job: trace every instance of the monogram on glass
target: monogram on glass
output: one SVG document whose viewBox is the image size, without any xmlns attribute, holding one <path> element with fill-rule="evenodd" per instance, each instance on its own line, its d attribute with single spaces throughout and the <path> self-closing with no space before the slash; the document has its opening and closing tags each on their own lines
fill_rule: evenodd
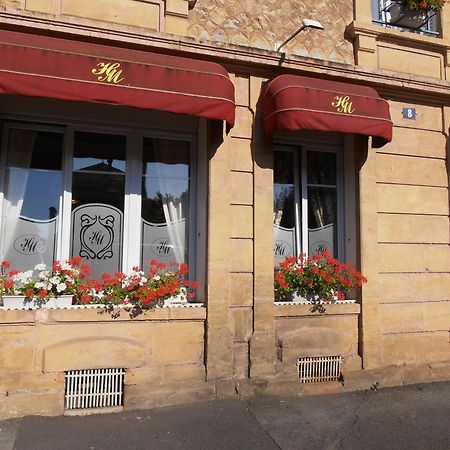
<svg viewBox="0 0 450 450">
<path fill-rule="evenodd" d="M 310 255 L 327 251 L 334 257 L 338 257 L 339 238 L 338 201 L 338 153 L 334 151 L 324 151 L 294 146 L 283 146 L 279 145 L 274 153 L 274 256 L 276 266 L 288 256 L 295 256 L 303 252 Z"/>
<path fill-rule="evenodd" d="M 10 261 L 12 267 L 19 267 L 24 270 L 33 268 L 37 264 L 42 263 L 50 265 L 56 257 L 56 239 L 60 214 L 60 209 L 62 190 L 62 167 L 63 133 L 28 127 L 21 128 L 10 127 L 7 131 L 4 199 L 2 207 L 3 222 L 2 237 L 2 259 Z"/>
<path fill-rule="evenodd" d="M 123 219 L 125 188 L 126 156 L 126 137 L 119 135 L 84 132 L 76 132 L 74 138 L 72 188 L 72 256 L 79 255 L 91 266 L 92 276 L 99 276 L 105 272 L 121 271 L 123 243 Z"/>
<path fill-rule="evenodd" d="M 276 265 L 282 262 L 286 257 L 295 255 L 297 250 L 296 240 L 295 195 L 294 164 L 294 155 L 292 152 L 280 151 L 275 152 L 274 177 L 274 252 Z"/>
<path fill-rule="evenodd" d="M 190 143 L 186 141 L 154 138 L 145 138 L 143 147 L 142 172 L 142 208 L 141 212 L 142 218 L 142 264 L 144 268 L 152 258 L 167 263 L 174 261 L 181 263 L 188 261 L 189 214 L 190 150 Z"/>
</svg>

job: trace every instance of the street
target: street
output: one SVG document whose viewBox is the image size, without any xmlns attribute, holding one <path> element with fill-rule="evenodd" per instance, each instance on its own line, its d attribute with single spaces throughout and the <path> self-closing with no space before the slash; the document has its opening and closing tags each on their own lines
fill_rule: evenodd
<svg viewBox="0 0 450 450">
<path fill-rule="evenodd" d="M 129 411 L 117 414 L 69 417 L 26 417 L 22 419 L 12 419 L 0 422 L 0 449 L 5 450 L 40 450 L 165 449 L 169 450 L 212 449 L 218 450 L 247 449 L 282 450 L 305 449 L 371 449 L 450 450 L 450 382 L 446 382 L 341 394 L 287 398 L 259 398 L 246 401 L 219 401 L 139 411 Z"/>
</svg>

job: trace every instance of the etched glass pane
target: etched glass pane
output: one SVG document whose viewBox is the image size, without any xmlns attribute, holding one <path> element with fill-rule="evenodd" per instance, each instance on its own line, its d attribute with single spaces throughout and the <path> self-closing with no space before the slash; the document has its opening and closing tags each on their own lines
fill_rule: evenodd
<svg viewBox="0 0 450 450">
<path fill-rule="evenodd" d="M 294 177 L 294 157 L 293 152 L 275 151 L 274 156 L 274 197 L 273 201 L 274 211 L 274 246 L 275 264 L 278 264 L 288 256 L 294 256 L 296 253 L 295 230 L 295 200 Z"/>
<path fill-rule="evenodd" d="M 312 151 L 307 154 L 308 167 L 308 232 L 309 254 L 320 253 L 327 250 L 333 257 L 338 257 L 337 250 L 337 238 L 338 234 L 337 217 L 337 192 L 336 181 L 337 177 L 336 154 L 328 152 L 318 152 Z"/>
<path fill-rule="evenodd" d="M 123 221 L 125 182 L 126 136 L 83 132 L 76 132 L 74 141 L 73 164 L 74 169 L 72 183 L 72 255 L 80 255 L 91 267 L 92 276 L 99 276 L 105 272 L 112 272 L 120 270 L 122 259 L 123 231 Z"/>
<path fill-rule="evenodd" d="M 62 161 L 63 135 L 57 132 L 12 128 L 8 132 L 5 193 L 3 207 L 2 258 L 10 261 L 14 268 L 29 269 L 40 263 L 50 265 L 55 258 L 56 236 L 58 226 L 60 203 L 62 188 L 62 175 L 61 171 Z"/>
<path fill-rule="evenodd" d="M 145 138 L 143 150 L 142 197 L 142 264 L 145 269 L 151 259 L 155 259 L 168 263 L 173 261 L 182 262 L 188 262 L 189 210 L 190 152 L 190 143 L 185 141 L 151 138 Z"/>
</svg>

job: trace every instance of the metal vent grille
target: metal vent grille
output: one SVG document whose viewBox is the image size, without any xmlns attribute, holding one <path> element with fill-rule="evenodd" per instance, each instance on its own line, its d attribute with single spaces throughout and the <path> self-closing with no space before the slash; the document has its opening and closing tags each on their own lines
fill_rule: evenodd
<svg viewBox="0 0 450 450">
<path fill-rule="evenodd" d="M 315 357 L 303 357 L 298 359 L 298 375 L 302 383 L 317 383 L 338 380 L 340 376 L 341 364 L 341 356 L 317 356 Z"/>
<path fill-rule="evenodd" d="M 65 409 L 68 410 L 94 408 L 102 408 L 119 406 L 123 406 L 123 390 L 125 369 L 101 369 L 75 370 L 66 372 L 65 395 Z"/>
</svg>

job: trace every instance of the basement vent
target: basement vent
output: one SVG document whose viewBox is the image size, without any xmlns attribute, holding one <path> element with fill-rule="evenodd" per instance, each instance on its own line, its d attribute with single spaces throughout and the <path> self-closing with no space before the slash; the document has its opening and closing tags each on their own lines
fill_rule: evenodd
<svg viewBox="0 0 450 450">
<path fill-rule="evenodd" d="M 303 357 L 298 359 L 298 375 L 302 383 L 317 383 L 338 380 L 340 376 L 341 356 L 317 356 L 315 357 Z"/>
<path fill-rule="evenodd" d="M 125 369 L 109 368 L 111 369 L 101 369 L 75 370 L 66 372 L 65 395 L 65 409 L 69 410 L 95 408 L 105 408 L 123 406 L 123 390 Z"/>
</svg>

